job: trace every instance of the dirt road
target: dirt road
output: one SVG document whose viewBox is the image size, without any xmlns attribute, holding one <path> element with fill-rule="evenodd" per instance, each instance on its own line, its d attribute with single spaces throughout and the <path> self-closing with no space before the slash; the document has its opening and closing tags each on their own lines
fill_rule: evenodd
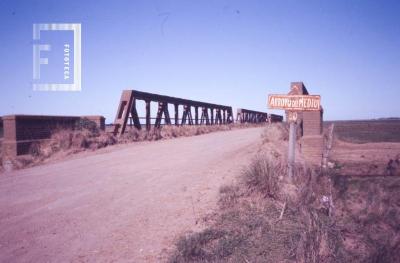
<svg viewBox="0 0 400 263">
<path fill-rule="evenodd" d="M 201 218 L 215 206 L 219 187 L 232 181 L 257 150 L 260 143 L 261 128 L 251 128 L 169 140 L 120 145 L 93 152 L 77 154 L 67 160 L 0 175 L 0 262 L 159 262 L 171 247 L 176 237 L 183 232 L 201 228 Z"/>
</svg>

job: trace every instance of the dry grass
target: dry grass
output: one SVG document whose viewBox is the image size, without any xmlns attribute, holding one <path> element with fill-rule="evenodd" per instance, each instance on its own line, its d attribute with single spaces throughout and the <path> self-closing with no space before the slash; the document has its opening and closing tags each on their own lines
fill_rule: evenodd
<svg viewBox="0 0 400 263">
<path fill-rule="evenodd" d="M 347 253 L 347 262 L 397 262 L 400 257 L 400 230 L 398 223 L 400 220 L 400 195 L 398 194 L 400 190 L 400 177 L 384 176 L 367 176 L 363 177 L 355 176 L 346 176 L 338 175 L 334 177 L 335 201 L 335 216 L 344 238 L 345 249 Z"/>
<path fill-rule="evenodd" d="M 328 209 L 321 201 L 324 190 L 319 189 L 323 180 L 321 174 L 299 167 L 296 171 L 296 179 L 289 183 L 285 178 L 285 171 L 281 163 L 257 157 L 243 173 L 240 181 L 237 185 L 221 187 L 220 192 L 219 208 L 206 229 L 201 232 L 184 235 L 177 241 L 175 253 L 170 257 L 169 262 L 341 262 L 336 260 L 343 259 L 343 251 L 340 239 L 340 234 L 333 221 L 328 215 Z M 288 188 L 293 192 L 293 188 L 303 190 L 295 190 L 291 196 L 287 196 Z"/>
<path fill-rule="evenodd" d="M 82 120 L 77 123 L 75 128 L 70 130 L 58 130 L 52 134 L 51 139 L 32 146 L 30 150 L 32 156 L 46 159 L 59 152 L 63 152 L 68 154 L 88 150 L 94 150 L 106 147 L 117 143 L 116 138 L 112 135 L 98 129 L 95 123 L 86 120 Z"/>
<path fill-rule="evenodd" d="M 0 173 L 4 171 L 3 164 L 3 160 L 2 147 L 2 143 L 0 139 Z"/>
<path fill-rule="evenodd" d="M 288 141 L 289 135 L 289 131 L 287 123 L 272 123 L 267 126 L 262 135 L 262 139 L 264 143 L 282 141 Z"/>
<path fill-rule="evenodd" d="M 259 150 L 259 154 L 265 157 L 269 160 L 276 162 L 280 162 L 283 163 L 287 161 L 288 142 L 289 132 L 289 128 L 287 123 L 272 123 L 274 124 L 267 125 L 264 130 L 261 136 L 262 146 Z M 296 162 L 303 162 L 303 159 L 298 151 L 299 147 L 297 147 Z"/>
<path fill-rule="evenodd" d="M 37 143 L 31 145 L 29 155 L 21 156 L 12 160 L 12 169 L 20 169 L 37 165 L 55 158 L 62 158 L 68 155 L 89 150 L 95 150 L 117 144 L 144 141 L 151 141 L 181 137 L 194 136 L 219 131 L 223 131 L 235 129 L 254 127 L 260 126 L 260 124 L 232 124 L 228 125 L 176 126 L 169 125 L 160 127 L 162 129 L 153 129 L 149 131 L 132 128 L 119 137 L 114 136 L 110 133 L 99 130 L 94 122 L 84 119 L 82 119 L 76 123 L 74 128 L 69 130 L 61 129 L 54 131 L 50 139 Z M 3 169 L 3 164 L 0 164 L 0 173 Z"/>
<path fill-rule="evenodd" d="M 116 144 L 117 142 L 115 137 L 107 133 L 100 131 L 93 131 L 85 128 L 80 130 L 59 130 L 53 133 L 50 139 L 39 143 L 35 143 L 31 145 L 29 155 L 18 157 L 12 161 L 14 169 L 20 169 L 31 166 L 37 165 L 52 158 L 58 158 L 87 150 L 95 150 Z"/>
<path fill-rule="evenodd" d="M 98 129 L 95 123 L 85 119 L 81 119 L 76 124 L 74 128 L 69 130 L 63 129 L 59 129 L 54 131 L 50 139 L 41 141 L 37 143 L 33 143 L 30 147 L 28 155 L 20 156 L 11 160 L 13 169 L 20 169 L 40 164 L 53 158 L 58 158 L 86 150 L 94 150 L 106 147 L 117 143 L 116 138 L 112 135 Z"/>
<path fill-rule="evenodd" d="M 400 120 L 372 120 L 370 121 L 341 121 L 335 122 L 333 146 L 329 157 L 330 166 L 335 169 L 338 173 L 348 176 L 363 176 L 367 175 L 396 176 L 400 175 Z M 325 125 L 326 132 L 328 125 Z"/>
<path fill-rule="evenodd" d="M 274 151 L 260 151 L 264 154 L 256 156 L 249 166 L 243 172 L 237 184 L 220 188 L 220 197 L 217 211 L 209 217 L 206 229 L 198 233 L 189 233 L 183 236 L 177 241 L 175 250 L 168 262 L 342 262 L 345 257 L 340 232 L 336 226 L 333 218 L 329 216 L 330 204 L 327 199 L 331 198 L 330 187 L 330 175 L 325 175 L 320 171 L 312 171 L 302 166 L 296 166 L 295 175 L 291 180 L 287 178 L 283 154 L 276 157 L 273 153 L 282 152 L 283 143 L 287 138 L 287 130 L 284 125 L 268 125 L 262 139 L 267 139 L 264 147 L 268 148 L 274 145 L 278 148 Z"/>
<path fill-rule="evenodd" d="M 397 262 L 400 257 L 400 229 L 398 225 L 400 218 L 400 201 L 398 193 L 400 189 L 400 154 L 399 133 L 400 121 L 365 121 L 339 122 L 335 123 L 335 137 L 330 162 L 331 169 L 337 174 L 333 178 L 333 198 L 335 206 L 334 213 L 336 222 L 342 234 L 346 258 L 346 262 Z"/>
<path fill-rule="evenodd" d="M 184 137 L 195 136 L 209 133 L 219 131 L 224 131 L 239 128 L 251 127 L 252 126 L 236 125 L 213 125 L 208 126 L 204 125 L 194 126 L 179 126 L 167 125 L 162 127 L 159 129 L 151 129 L 149 132 L 144 129 L 139 130 L 135 128 L 132 128 L 126 131 L 123 135 L 118 138 L 118 143 L 125 143 L 141 141 L 151 141 L 155 140 L 168 139 L 180 137 Z"/>
<path fill-rule="evenodd" d="M 249 124 L 240 124 L 218 125 L 187 125 L 183 126 L 167 125 L 162 126 L 160 129 L 155 129 L 153 128 L 149 131 L 143 129 L 139 130 L 135 128 L 129 128 L 123 135 L 118 138 L 119 143 L 126 143 L 140 141 L 149 141 L 165 139 L 170 139 L 180 137 L 185 137 L 194 136 L 211 133 L 211 132 L 224 131 L 236 129 L 256 127 L 259 127 L 265 124 Z"/>
<path fill-rule="evenodd" d="M 287 129 L 283 126 L 267 126 L 262 138 L 264 149 L 260 150 L 262 155 L 257 156 L 248 168 L 244 170 L 237 184 L 221 187 L 217 211 L 207 217 L 207 228 L 199 233 L 189 233 L 183 236 L 177 241 L 175 250 L 168 262 L 397 262 L 400 257 L 400 229 L 398 225 L 400 218 L 400 202 L 398 193 L 400 189 L 400 178 L 396 176 L 400 168 L 400 159 L 398 154 L 385 163 L 385 176 L 377 176 L 367 171 L 362 177 L 336 174 L 337 168 L 329 171 L 311 170 L 297 163 L 293 179 L 286 178 L 285 155 L 286 151 Z"/>
<path fill-rule="evenodd" d="M 351 143 L 342 141 L 335 137 L 333 143 L 333 147 L 330 155 L 329 160 L 338 173 L 350 176 L 380 175 L 399 176 L 400 174 L 400 143 L 395 143 L 381 142 L 357 144 L 358 143 Z"/>
<path fill-rule="evenodd" d="M 243 176 L 244 184 L 247 188 L 249 192 L 257 191 L 257 192 L 265 194 L 266 197 L 277 198 L 279 189 L 278 182 L 279 184 L 279 180 L 283 180 L 283 177 L 285 173 L 285 166 L 278 162 L 273 162 L 260 155 L 255 158 L 250 166 L 244 171 Z"/>
<path fill-rule="evenodd" d="M 358 143 L 385 142 L 400 142 L 400 119 L 388 119 L 384 120 L 342 121 L 325 122 L 325 128 L 331 123 L 335 123 L 335 133 L 337 137 L 341 140 L 348 142 L 354 143 Z"/>
</svg>

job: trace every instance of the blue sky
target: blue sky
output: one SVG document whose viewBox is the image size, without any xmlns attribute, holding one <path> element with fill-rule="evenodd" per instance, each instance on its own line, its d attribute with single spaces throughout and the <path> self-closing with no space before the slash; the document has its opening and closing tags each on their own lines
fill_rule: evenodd
<svg viewBox="0 0 400 263">
<path fill-rule="evenodd" d="M 399 117 L 400 71 L 400 1 L 156 1 L 34 1 L 0 0 L 0 60 L 0 114 L 104 115 L 110 123 L 115 116 L 122 89 L 132 89 L 262 111 L 281 113 L 267 109 L 266 101 L 268 93 L 287 93 L 291 81 L 303 81 L 311 94 L 320 94 L 325 111 L 325 119 L 364 119 L 384 117 Z M 32 23 L 82 23 L 82 92 L 40 92 L 32 90 Z"/>
</svg>

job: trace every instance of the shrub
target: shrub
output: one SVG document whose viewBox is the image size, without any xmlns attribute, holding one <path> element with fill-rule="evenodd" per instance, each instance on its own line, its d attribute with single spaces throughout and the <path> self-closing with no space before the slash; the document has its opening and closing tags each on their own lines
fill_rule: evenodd
<svg viewBox="0 0 400 263">
<path fill-rule="evenodd" d="M 237 203 L 237 201 L 241 194 L 239 191 L 240 190 L 238 186 L 228 185 L 230 186 L 222 186 L 219 191 L 220 195 L 219 200 L 219 206 L 223 208 L 227 208 L 232 207 Z"/>
<path fill-rule="evenodd" d="M 217 240 L 224 236 L 225 232 L 213 229 L 206 229 L 205 231 L 184 236 L 179 239 L 177 243 L 177 250 L 175 254 L 170 258 L 169 263 L 176 263 L 192 261 L 206 261 L 212 260 L 215 256 L 209 251 L 205 250 L 204 246 L 215 240 Z"/>
<path fill-rule="evenodd" d="M 220 199 L 218 203 L 218 209 L 211 219 L 208 228 L 198 233 L 186 235 L 177 241 L 175 253 L 170 257 L 170 262 L 344 262 L 344 255 L 340 232 L 333 220 L 320 206 L 318 201 L 324 192 L 324 181 L 319 171 L 311 171 L 303 167 L 296 167 L 295 172 L 296 177 L 291 180 L 285 180 L 286 167 L 280 163 L 272 161 L 262 156 L 257 156 L 243 172 L 241 179 L 237 185 L 224 186 L 220 188 Z M 295 198 L 289 199 L 286 195 L 294 189 Z"/>
<path fill-rule="evenodd" d="M 267 125 L 262 135 L 262 138 L 264 143 L 271 142 L 284 141 L 288 141 L 289 137 L 289 132 L 288 127 L 286 123 L 274 123 Z"/>
<path fill-rule="evenodd" d="M 81 118 L 77 121 L 76 121 L 74 129 L 80 131 L 86 130 L 94 134 L 98 134 L 100 131 L 96 123 L 86 118 Z"/>
<path fill-rule="evenodd" d="M 118 142 L 121 143 L 134 142 L 138 141 L 142 141 L 147 139 L 150 137 L 146 134 L 148 133 L 143 131 L 144 130 L 139 130 L 136 128 L 132 128 L 128 130 L 125 133 L 119 137 L 118 138 Z"/>
<path fill-rule="evenodd" d="M 3 168 L 3 157 L 1 151 L 0 154 L 0 171 L 1 173 L 4 169 Z"/>
<path fill-rule="evenodd" d="M 193 136 L 218 131 L 230 130 L 233 128 L 244 128 L 258 126 L 253 124 L 207 125 L 187 125 L 183 126 L 165 125 L 158 129 L 152 129 L 148 131 L 144 129 L 139 130 L 135 128 L 128 127 L 127 131 L 122 136 L 116 137 L 109 133 L 99 130 L 95 122 L 82 118 L 76 122 L 72 129 L 61 129 L 54 131 L 50 139 L 39 143 L 33 143 L 29 149 L 30 156 L 27 158 L 17 158 L 14 162 L 14 167 L 18 169 L 37 164 L 45 160 L 57 153 L 66 155 L 86 150 L 95 150 L 119 143 L 125 143 L 141 141 L 151 141 L 186 136 Z M 0 170 L 3 168 L 0 163 Z"/>
<path fill-rule="evenodd" d="M 22 168 L 29 165 L 38 163 L 52 156 L 57 153 L 61 153 L 65 154 L 74 153 L 86 150 L 94 150 L 106 147 L 117 143 L 116 138 L 112 135 L 102 131 L 94 130 L 90 126 L 88 130 L 82 126 L 80 129 L 68 130 L 59 130 L 54 132 L 49 140 L 43 141 L 39 143 L 33 143 L 30 147 L 29 152 L 32 160 L 27 161 L 17 157 L 16 163 L 17 162 L 16 168 Z"/>
<path fill-rule="evenodd" d="M 282 179 L 286 172 L 286 167 L 278 162 L 273 162 L 261 156 L 257 156 L 251 163 L 249 167 L 244 171 L 243 178 L 245 184 L 250 191 L 257 191 L 262 194 L 268 197 L 275 198 L 277 197 L 279 189 L 278 184 L 280 179 Z"/>
</svg>

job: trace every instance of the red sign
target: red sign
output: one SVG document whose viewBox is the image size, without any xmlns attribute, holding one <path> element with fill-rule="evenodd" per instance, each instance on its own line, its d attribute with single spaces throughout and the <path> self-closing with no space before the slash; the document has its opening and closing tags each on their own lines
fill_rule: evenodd
<svg viewBox="0 0 400 263">
<path fill-rule="evenodd" d="M 271 109 L 279 109 L 291 111 L 320 111 L 321 100 L 319 95 L 268 95 L 268 107 Z"/>
</svg>

